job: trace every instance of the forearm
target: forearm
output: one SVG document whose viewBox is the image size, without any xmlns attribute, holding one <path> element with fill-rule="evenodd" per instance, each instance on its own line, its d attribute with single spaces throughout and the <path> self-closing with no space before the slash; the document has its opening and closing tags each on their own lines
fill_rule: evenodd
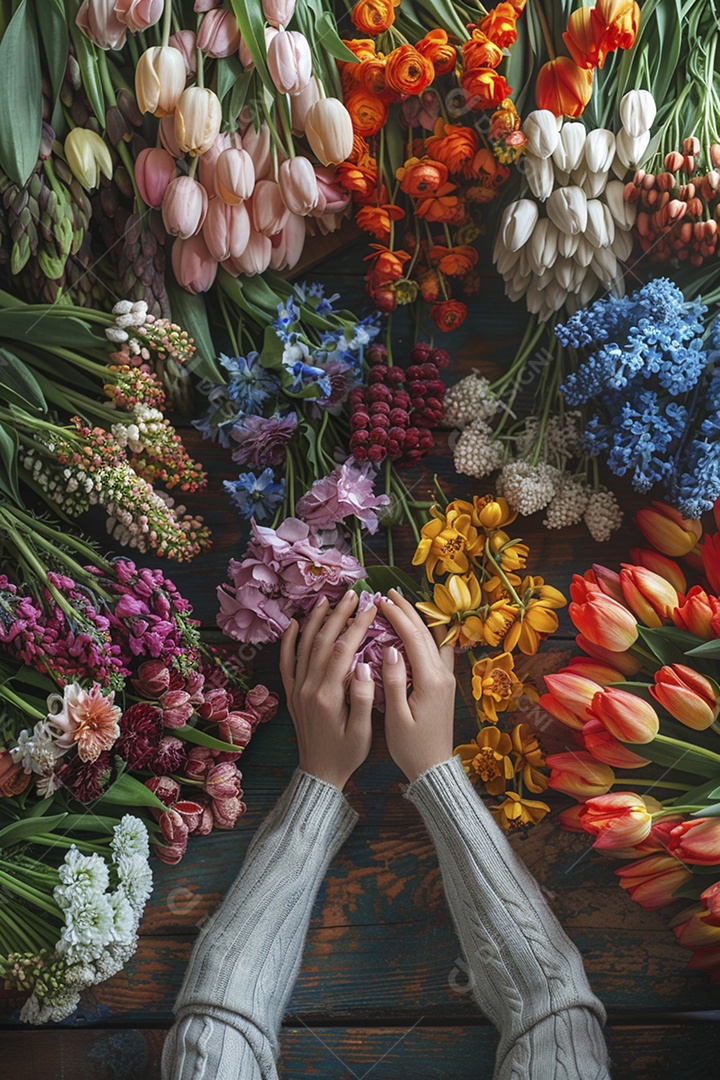
<svg viewBox="0 0 720 1080">
<path fill-rule="evenodd" d="M 167 1040 L 163 1058 L 163 1074 L 166 1080 L 205 1079 L 229 1075 L 267 1080 L 276 1076 L 280 1026 L 298 971 L 312 906 L 328 866 L 355 824 L 357 816 L 337 788 L 298 770 L 279 802 L 264 821 L 253 839 L 239 875 L 218 909 L 200 932 L 175 1008 L 176 1023 Z"/>
<path fill-rule="evenodd" d="M 606 1017 L 602 1006 L 590 989 L 579 952 L 565 934 L 532 876 L 517 856 L 466 777 L 457 758 L 430 768 L 407 789 L 406 796 L 417 805 L 436 847 L 448 902 L 472 978 L 473 995 L 487 1017 L 501 1030 L 497 1077 L 572 1077 L 594 1078 L 606 1077 L 605 1050 L 600 1028 Z M 572 1072 L 577 1040 L 582 1041 L 583 1071 Z"/>
</svg>

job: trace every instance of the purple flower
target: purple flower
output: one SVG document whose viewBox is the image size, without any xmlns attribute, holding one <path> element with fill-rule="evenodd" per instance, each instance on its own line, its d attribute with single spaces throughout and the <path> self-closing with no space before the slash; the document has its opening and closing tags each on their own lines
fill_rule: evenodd
<svg viewBox="0 0 720 1080">
<path fill-rule="evenodd" d="M 296 513 L 315 530 L 329 529 L 351 515 L 358 518 L 372 535 L 378 529 L 378 518 L 374 511 L 389 504 L 388 495 L 374 496 L 375 473 L 371 462 L 359 464 L 351 457 L 329 475 L 316 481 L 311 488 L 296 504 Z"/>
<path fill-rule="evenodd" d="M 287 443 L 292 439 L 297 427 L 297 417 L 294 412 L 282 418 L 277 413 L 268 418 L 260 416 L 247 416 L 233 427 L 230 434 L 238 445 L 232 454 L 232 460 L 240 465 L 248 465 L 256 469 L 262 469 L 268 466 L 277 467 L 285 461 Z"/>
<path fill-rule="evenodd" d="M 356 614 L 360 613 L 375 603 L 378 611 L 372 622 L 359 649 L 354 656 L 346 682 L 346 690 L 349 694 L 350 681 L 358 663 L 362 662 L 370 665 L 372 677 L 375 684 L 374 708 L 381 712 L 385 712 L 385 702 L 382 677 L 382 669 L 385 649 L 393 645 L 401 655 L 406 667 L 408 693 L 412 688 L 412 674 L 410 665 L 405 653 L 404 645 L 397 633 L 382 613 L 380 602 L 382 594 L 363 591 L 360 596 Z"/>
</svg>

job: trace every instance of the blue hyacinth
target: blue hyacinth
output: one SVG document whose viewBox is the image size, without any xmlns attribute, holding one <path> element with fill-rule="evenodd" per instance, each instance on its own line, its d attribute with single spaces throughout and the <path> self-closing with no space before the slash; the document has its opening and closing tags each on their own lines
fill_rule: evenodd
<svg viewBox="0 0 720 1080">
<path fill-rule="evenodd" d="M 242 517 L 246 519 L 254 518 L 260 525 L 273 519 L 276 510 L 283 503 L 285 491 L 285 480 L 275 481 L 273 470 L 267 467 L 258 475 L 251 472 L 240 474 L 237 480 L 223 482 L 232 503 L 239 511 Z"/>
</svg>

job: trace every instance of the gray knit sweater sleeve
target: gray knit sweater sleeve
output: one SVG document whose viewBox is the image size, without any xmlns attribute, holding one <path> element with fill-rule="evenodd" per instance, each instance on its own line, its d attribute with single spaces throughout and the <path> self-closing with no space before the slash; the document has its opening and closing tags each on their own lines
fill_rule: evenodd
<svg viewBox="0 0 720 1080">
<path fill-rule="evenodd" d="M 290 784 L 253 839 L 240 872 L 224 900 L 200 933 L 174 1009 L 176 1020 L 163 1049 L 162 1080 L 276 1080 L 280 1025 L 297 975 L 313 903 L 330 862 L 356 824 L 357 816 L 337 787 L 297 769 Z"/>
<path fill-rule="evenodd" d="M 601 1029 L 606 1012 L 589 987 L 580 954 L 563 931 L 535 881 L 511 847 L 466 776 L 458 757 L 428 769 L 405 790 L 406 796 L 418 807 L 437 851 L 447 899 L 469 970 L 473 994 L 485 1015 L 498 1027 L 501 1037 L 494 1080 L 608 1080 L 607 1051 Z"/>
</svg>

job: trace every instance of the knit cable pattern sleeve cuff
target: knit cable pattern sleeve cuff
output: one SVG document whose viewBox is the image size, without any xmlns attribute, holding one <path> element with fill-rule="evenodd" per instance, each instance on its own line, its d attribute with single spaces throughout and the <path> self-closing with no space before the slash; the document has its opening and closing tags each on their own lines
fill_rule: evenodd
<svg viewBox="0 0 720 1080">
<path fill-rule="evenodd" d="M 279 828 L 292 831 L 296 840 L 300 842 L 305 841 L 325 847 L 331 851 L 330 858 L 337 852 L 357 824 L 358 816 L 340 790 L 328 782 L 298 768 L 294 773 L 287 788 L 261 827 L 260 833 Z"/>
</svg>

